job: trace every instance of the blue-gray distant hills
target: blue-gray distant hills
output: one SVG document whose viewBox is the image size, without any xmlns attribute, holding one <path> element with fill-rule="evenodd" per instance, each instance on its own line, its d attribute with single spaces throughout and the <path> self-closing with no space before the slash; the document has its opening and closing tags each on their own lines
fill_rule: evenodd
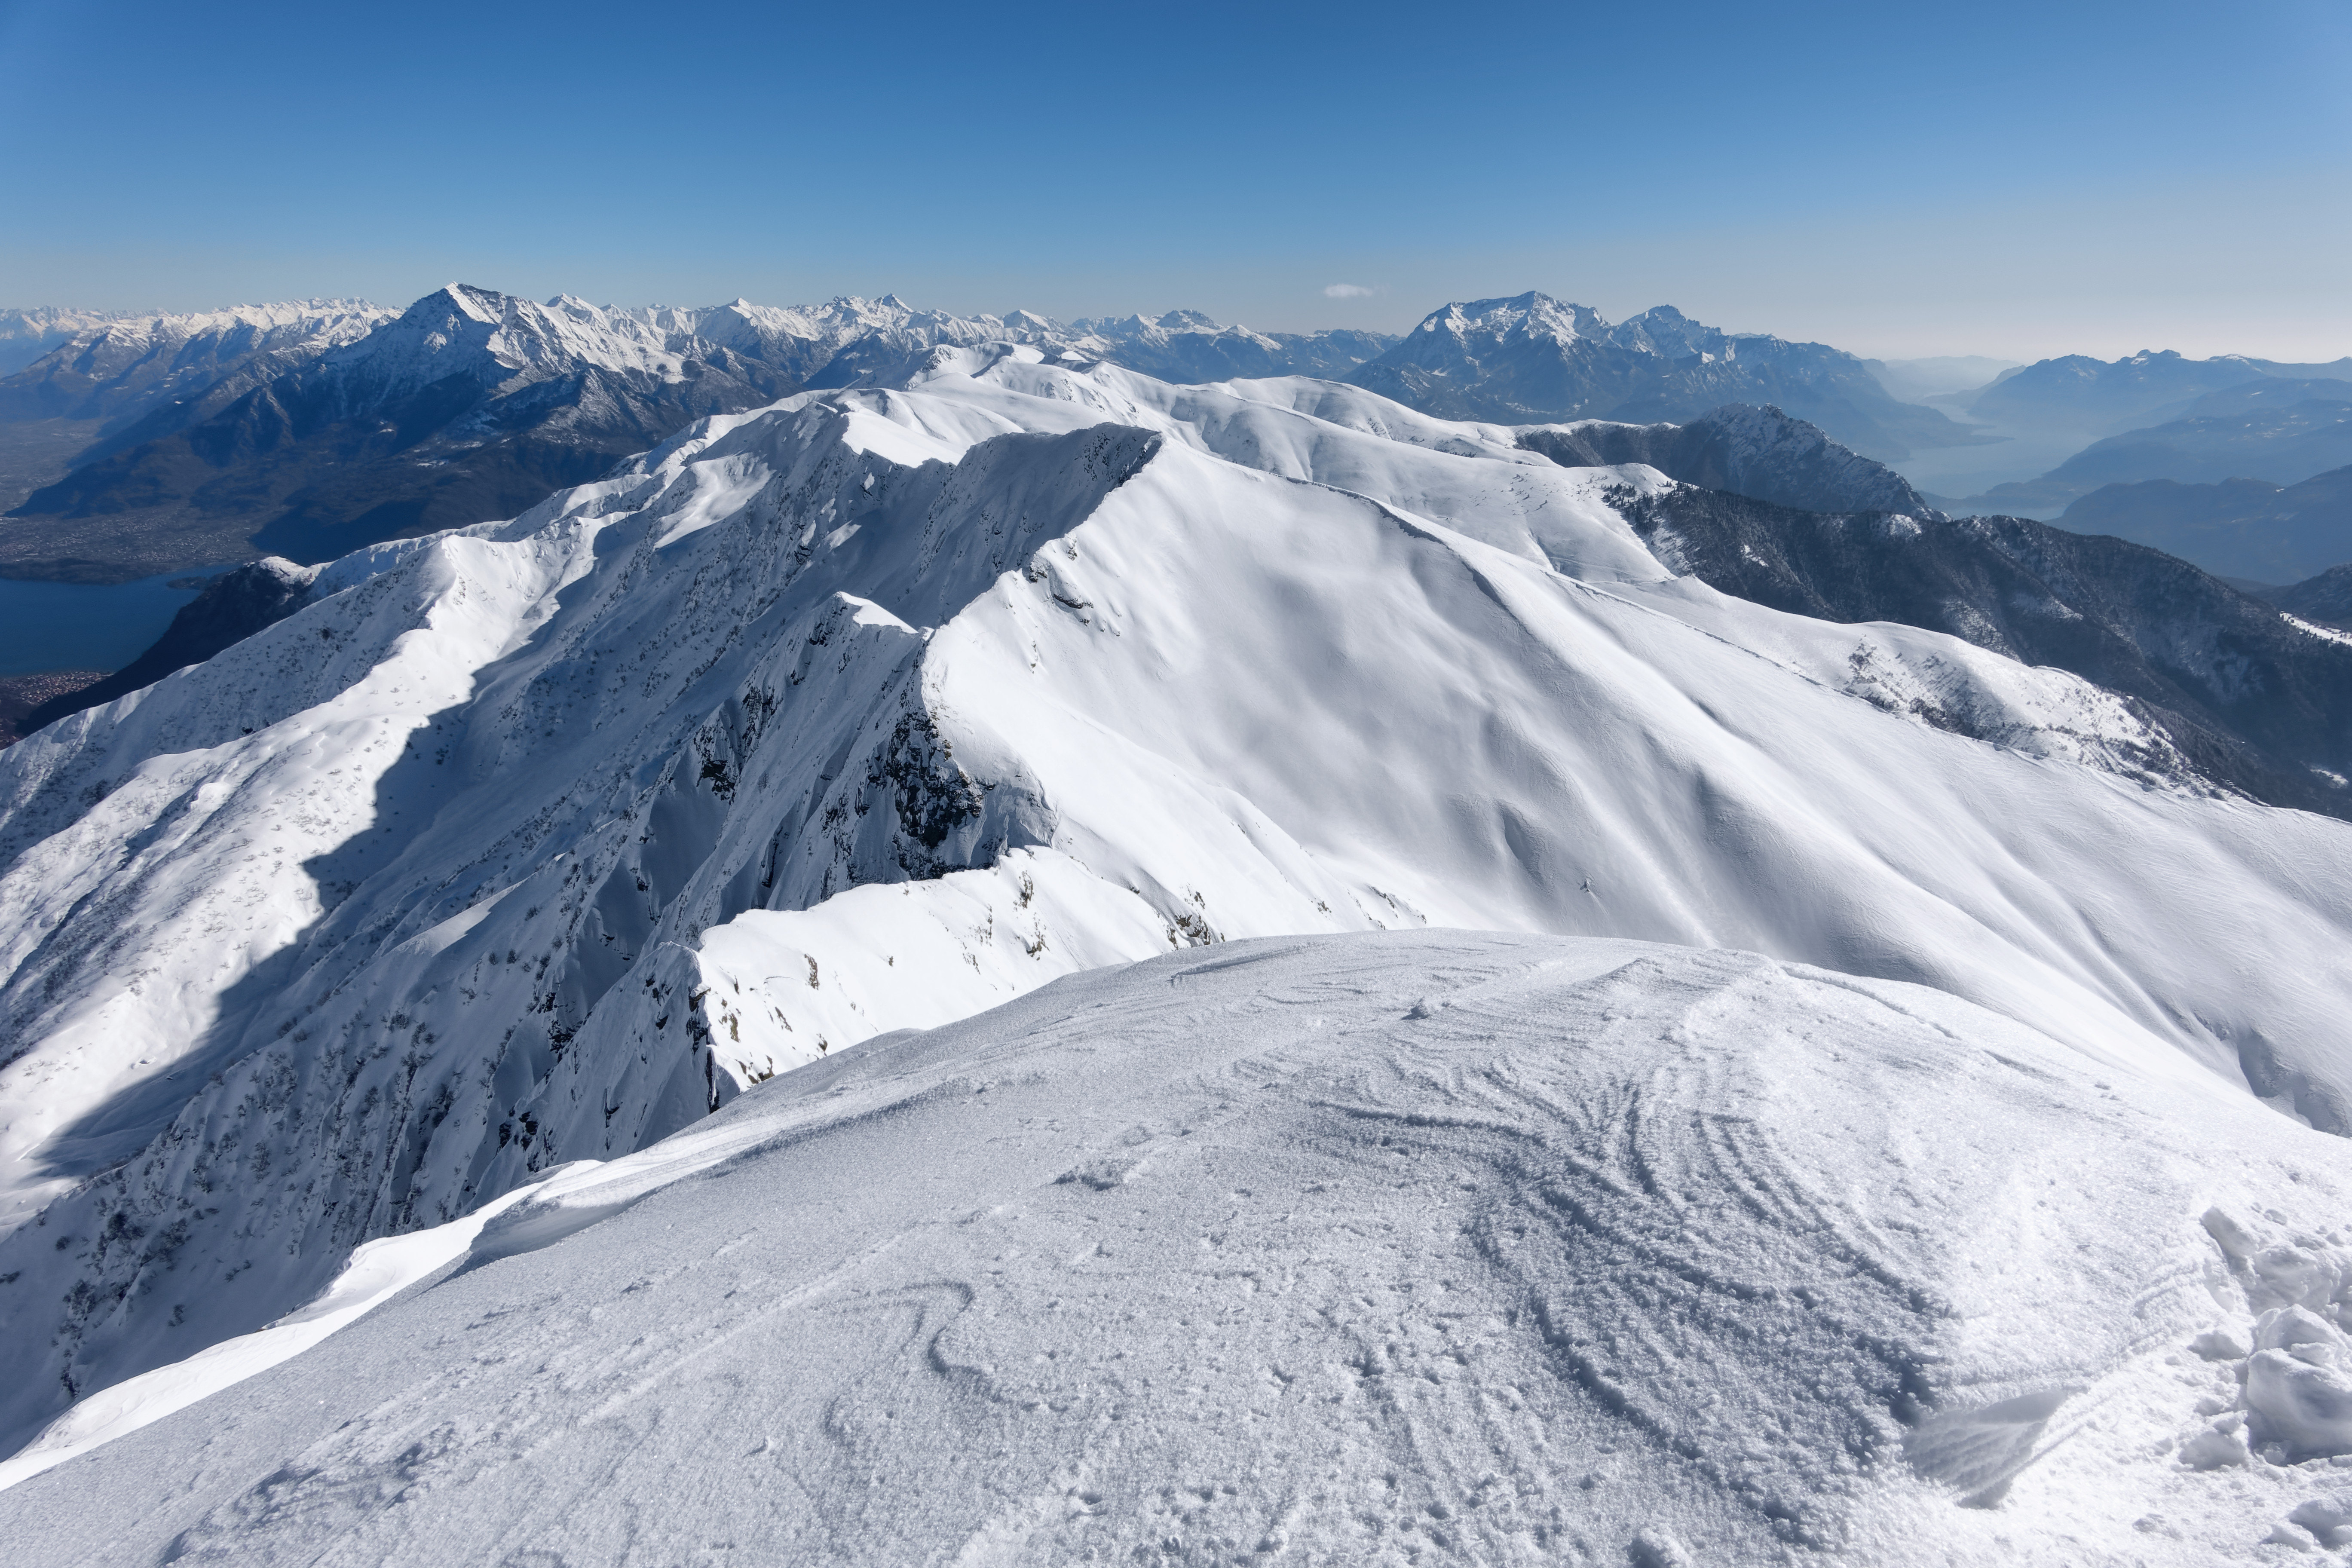
<svg viewBox="0 0 2352 1568">
<path fill-rule="evenodd" d="M 2167 479 L 2106 486 L 2072 502 L 2058 520 L 2060 526 L 2078 532 L 2114 535 L 2160 549 L 2222 576 L 2264 584 L 2295 584 L 2352 560 L 2352 467 L 2347 465 L 2284 487 L 2259 479 L 2233 478 L 2214 483 L 2183 483 Z M 2344 619 L 2339 610 L 2318 618 Z"/>
<path fill-rule="evenodd" d="M 2264 378 L 2200 396 L 2179 417 L 2099 439 L 2038 479 L 1994 487 L 1967 502 L 1961 510 L 2045 515 L 2105 487 L 2166 479 L 2179 484 L 2210 486 L 2233 479 L 2257 479 L 2276 487 L 2289 486 L 2352 462 L 2352 380 Z"/>
<path fill-rule="evenodd" d="M 1935 405 L 1964 410 L 1970 418 L 2009 427 L 2053 426 L 2095 438 L 2184 416 L 2199 398 L 2264 379 L 2352 379 L 2352 355 L 2328 363 L 2293 363 L 2231 354 L 2194 361 L 2172 351 L 2144 352 L 2106 363 L 2084 355 L 2057 356 L 2013 370 L 1976 389 L 1928 398 Z"/>
</svg>

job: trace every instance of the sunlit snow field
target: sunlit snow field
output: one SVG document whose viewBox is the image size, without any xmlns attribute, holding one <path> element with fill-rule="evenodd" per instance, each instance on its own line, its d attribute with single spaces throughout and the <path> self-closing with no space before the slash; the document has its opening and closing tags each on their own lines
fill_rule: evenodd
<svg viewBox="0 0 2352 1568">
<path fill-rule="evenodd" d="M 1615 508 L 1672 483 L 1649 468 L 1561 468 L 1496 426 L 1427 419 L 1361 391 L 1299 378 L 1192 388 L 1006 345 L 940 352 L 893 386 L 814 395 L 700 424 L 624 470 L 509 521 L 358 552 L 323 573 L 315 603 L 216 658 L 0 752 L 0 1021 L 27 1047 L 0 1069 L 0 1535 L 47 1561 L 1216 1561 L 1293 1552 L 1302 1561 L 2223 1561 L 2333 1540 L 2335 1456 L 2352 1449 L 2342 1197 L 2352 1097 L 2352 827 L 2205 787 L 2112 693 L 1909 626 L 1828 625 L 1722 596 L 1652 553 Z"/>
</svg>

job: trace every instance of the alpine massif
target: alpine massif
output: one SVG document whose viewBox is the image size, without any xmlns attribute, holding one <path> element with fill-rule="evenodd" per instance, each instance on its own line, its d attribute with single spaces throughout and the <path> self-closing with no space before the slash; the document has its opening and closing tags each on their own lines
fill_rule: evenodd
<svg viewBox="0 0 2352 1568">
<path fill-rule="evenodd" d="M 0 384 L 0 482 L 15 473 L 13 525 L 0 531 L 0 569 L 16 575 L 107 582 L 250 558 L 257 550 L 317 563 L 366 544 L 514 513 L 641 452 L 701 416 L 754 408 L 792 392 L 898 374 L 931 347 L 1016 340 L 1071 348 L 1178 381 L 1306 373 L 1338 376 L 1384 349 L 1391 339 L 1354 331 L 1267 336 L 1190 313 L 1063 325 L 1031 314 L 966 317 L 918 310 L 891 296 L 797 308 L 602 309 L 565 296 L 544 303 L 453 283 L 397 314 L 341 301 L 122 321 L 90 328 Z"/>
<path fill-rule="evenodd" d="M 1398 401 L 1443 416 L 1517 423 L 1596 418 L 1627 421 L 1683 421 L 1728 403 L 1773 404 L 1823 428 L 1843 444 L 1873 458 L 1900 458 L 1915 448 L 1968 445 L 1980 438 L 1934 408 L 1896 401 L 1862 359 L 1822 344 L 1790 342 L 1765 334 L 1730 334 L 1689 320 L 1669 306 L 1654 309 L 1613 326 L 1591 308 L 1530 294 L 1450 304 L 1428 316 L 1402 342 L 1348 379 Z"/>
<path fill-rule="evenodd" d="M 2330 1459 L 2352 1452 L 2351 1147 L 2352 824 L 2263 803 L 2254 772 L 2326 792 L 2330 752 L 2261 751 L 2225 648 L 2167 647 L 2145 595 L 2174 595 L 2285 668 L 2341 689 L 2342 636 L 2141 562 L 2124 587 L 2035 532 L 1954 523 L 1815 429 L 1753 410 L 1656 426 L 1440 418 L 1329 379 L 1172 385 L 1007 321 L 993 342 L 909 341 L 757 410 L 712 416 L 516 517 L 358 550 L 297 581 L 242 641 L 0 752 L 0 1372 L 1 1529 L 55 1561 L 678 1560 L 736 1553 L 906 1560 L 1775 1561 L 2226 1560 L 2352 1528 Z M 475 300 L 320 360 L 319 408 L 417 395 L 460 341 L 530 390 L 531 337 Z M 658 321 L 530 309 L 533 332 L 643 333 L 624 391 L 801 374 L 775 339 L 673 363 Z M 2110 682 L 2011 656 L 2066 645 Z"/>
</svg>

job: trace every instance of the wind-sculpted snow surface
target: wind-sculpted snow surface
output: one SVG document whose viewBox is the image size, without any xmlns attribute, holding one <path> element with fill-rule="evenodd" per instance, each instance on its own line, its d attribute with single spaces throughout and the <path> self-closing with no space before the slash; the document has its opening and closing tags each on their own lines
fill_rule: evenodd
<svg viewBox="0 0 2352 1568">
<path fill-rule="evenodd" d="M 1072 972 L 1232 938 L 1431 925 L 1551 931 L 1735 947 L 1952 991 L 2135 1072 L 2268 1098 L 2321 1127 L 2352 1129 L 2342 1043 L 2352 841 L 2344 824 L 2254 806 L 2200 782 L 2114 696 L 1931 633 L 1781 615 L 1672 576 L 1610 502 L 1669 483 L 1650 468 L 1563 468 L 1496 426 L 1433 421 L 1357 389 L 1297 380 L 1179 388 L 1094 363 L 1003 345 L 936 351 L 903 387 L 799 395 L 758 414 L 711 418 L 615 475 L 507 522 L 367 550 L 326 568 L 302 610 L 215 658 L 0 752 L 0 1074 L 5 1074 L 0 1452 L 26 1440 L 72 1399 L 262 1325 L 318 1293 L 356 1244 L 457 1219 L 565 1162 L 622 1157 L 719 1109 L 745 1087 L 883 1031 L 944 1025 Z M 1964 709 L 1974 741 L 1935 726 Z"/>
<path fill-rule="evenodd" d="M 2266 1379 L 2342 1387 L 2352 1149 L 2245 1100 L 2129 1072 L 1945 994 L 1731 952 L 1613 942 L 1418 932 L 1253 942 L 1069 978 L 964 1024 L 871 1045 L 765 1086 L 646 1153 L 551 1173 L 484 1225 L 402 1244 L 455 1265 L 296 1359 L 0 1493 L 0 1529 L 26 1564 L 812 1562 L 1761 1563 L 2219 1564 L 2338 1538 L 2343 1426 L 2290 1426 Z"/>
</svg>

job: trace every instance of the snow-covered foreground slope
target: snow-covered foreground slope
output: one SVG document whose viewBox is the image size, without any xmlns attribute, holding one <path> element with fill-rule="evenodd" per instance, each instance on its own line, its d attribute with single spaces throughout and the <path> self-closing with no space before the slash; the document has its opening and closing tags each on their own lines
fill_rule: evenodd
<svg viewBox="0 0 2352 1568">
<path fill-rule="evenodd" d="M 71 1400 L 267 1323 L 317 1294 L 359 1243 L 462 1217 L 560 1163 L 625 1155 L 709 1114 L 747 1086 L 881 1031 L 947 1024 L 1069 973 L 1226 938 L 1429 925 L 1580 933 L 1739 948 L 1943 989 L 2032 1025 L 2126 1071 L 2224 1100 L 2251 1088 L 2323 1127 L 2348 1128 L 2352 829 L 2143 781 L 2179 771 L 2118 701 L 2084 682 L 1901 626 L 1832 626 L 1727 599 L 1661 566 L 1612 504 L 1664 482 L 1653 470 L 1561 468 L 1496 427 L 1433 421 L 1359 390 L 1299 379 L 1188 388 L 1005 346 L 940 353 L 903 388 L 812 394 L 700 425 L 625 471 L 509 522 L 365 551 L 327 569 L 317 603 L 216 658 L 0 752 L 0 1452 L 26 1441 Z M 1955 711 L 2000 748 L 1937 730 Z"/>
<path fill-rule="evenodd" d="M 276 1369 L 0 1494 L 13 1561 L 47 1563 L 1347 1562 L 2180 1563 L 2268 1561 L 2266 1537 L 2310 1546 L 2352 1510 L 2326 1452 L 2352 1445 L 2342 1357 L 2352 1149 L 2245 1100 L 2138 1076 L 1945 994 L 1733 953 L 1614 942 L 1422 932 L 1255 942 L 1072 977 L 967 1023 L 874 1045 L 773 1082 L 645 1154 L 558 1173 L 449 1250 L 456 1267 Z"/>
</svg>

